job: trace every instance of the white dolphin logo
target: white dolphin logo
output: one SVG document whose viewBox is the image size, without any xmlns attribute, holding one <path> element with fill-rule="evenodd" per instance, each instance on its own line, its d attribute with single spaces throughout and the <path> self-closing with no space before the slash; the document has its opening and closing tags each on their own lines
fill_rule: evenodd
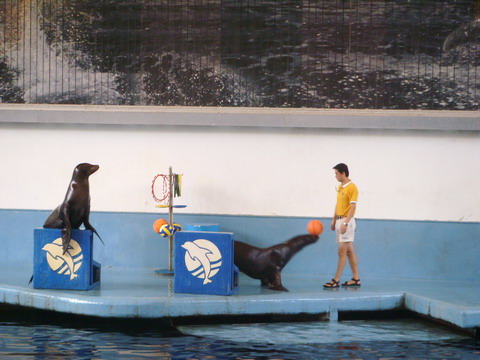
<svg viewBox="0 0 480 360">
<path fill-rule="evenodd" d="M 210 250 L 203 248 L 192 242 L 187 241 L 181 246 L 185 249 L 192 260 L 197 259 L 201 264 L 203 268 L 205 276 L 203 283 L 205 285 L 212 282 L 209 277 L 211 270 L 211 265 L 210 261 L 207 256 L 209 254 L 213 254 Z"/>
<path fill-rule="evenodd" d="M 43 250 L 47 252 L 55 259 L 60 259 L 64 261 L 68 268 L 70 272 L 70 280 L 72 280 L 77 277 L 78 277 L 78 275 L 74 273 L 74 262 L 69 252 L 67 251 L 64 255 L 63 253 L 63 249 L 62 247 L 52 243 L 50 243 L 45 245 L 42 249 Z M 68 249 L 71 249 L 70 245 Z"/>
</svg>

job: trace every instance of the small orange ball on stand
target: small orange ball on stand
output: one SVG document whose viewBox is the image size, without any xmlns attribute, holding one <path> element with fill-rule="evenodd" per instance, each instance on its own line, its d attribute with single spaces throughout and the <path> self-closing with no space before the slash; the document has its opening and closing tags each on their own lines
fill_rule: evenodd
<svg viewBox="0 0 480 360">
<path fill-rule="evenodd" d="M 162 226 L 169 223 L 165 220 L 160 218 L 161 219 L 157 219 L 153 224 L 153 228 L 156 233 L 159 233 Z"/>
</svg>

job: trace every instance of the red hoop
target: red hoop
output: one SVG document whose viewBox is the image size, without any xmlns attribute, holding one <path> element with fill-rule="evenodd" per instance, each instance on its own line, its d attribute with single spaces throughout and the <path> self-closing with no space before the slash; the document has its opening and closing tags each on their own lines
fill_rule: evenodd
<svg viewBox="0 0 480 360">
<path fill-rule="evenodd" d="M 161 174 L 157 174 L 153 179 L 151 189 L 152 194 L 153 198 L 156 202 L 163 202 L 169 197 L 170 193 L 168 177 L 168 175 Z M 163 198 L 160 199 L 156 197 L 155 192 L 155 183 L 158 177 L 162 177 L 163 179 Z"/>
</svg>

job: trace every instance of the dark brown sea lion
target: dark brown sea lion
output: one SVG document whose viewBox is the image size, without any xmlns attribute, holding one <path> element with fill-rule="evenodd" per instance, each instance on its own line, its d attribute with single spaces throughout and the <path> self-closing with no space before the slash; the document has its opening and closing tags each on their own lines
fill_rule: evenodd
<svg viewBox="0 0 480 360">
<path fill-rule="evenodd" d="M 289 291 L 281 284 L 281 270 L 295 254 L 305 246 L 316 242 L 319 237 L 315 235 L 299 235 L 285 242 L 266 248 L 260 248 L 238 241 L 234 241 L 234 263 L 243 273 L 255 279 L 260 279 L 262 286 L 268 286 L 269 289 L 280 291 Z"/>
<path fill-rule="evenodd" d="M 103 241 L 93 226 L 89 223 L 90 205 L 89 180 L 89 176 L 98 170 L 100 166 L 83 163 L 76 166 L 73 172 L 72 178 L 70 183 L 63 203 L 56 208 L 50 215 L 43 226 L 45 228 L 53 228 L 62 229 L 62 235 L 63 255 L 67 251 L 71 238 L 71 230 L 79 228 L 83 223 L 86 229 L 91 230 Z"/>
</svg>

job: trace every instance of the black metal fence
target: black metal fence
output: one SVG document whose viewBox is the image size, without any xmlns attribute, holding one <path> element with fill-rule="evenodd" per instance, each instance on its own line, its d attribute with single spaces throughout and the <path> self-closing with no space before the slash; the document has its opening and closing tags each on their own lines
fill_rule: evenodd
<svg viewBox="0 0 480 360">
<path fill-rule="evenodd" d="M 43 103 L 277 107 L 401 109 L 441 109 L 480 110 L 480 0 L 0 0 L 0 103 Z"/>
</svg>

